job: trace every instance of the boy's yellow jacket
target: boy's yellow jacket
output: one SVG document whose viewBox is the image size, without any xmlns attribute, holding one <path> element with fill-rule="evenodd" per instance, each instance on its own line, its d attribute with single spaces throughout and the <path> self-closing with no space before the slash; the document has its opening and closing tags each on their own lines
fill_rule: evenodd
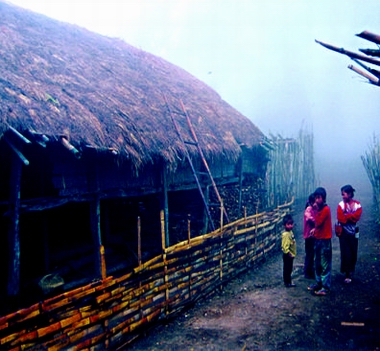
<svg viewBox="0 0 380 351">
<path fill-rule="evenodd" d="M 284 231 L 282 234 L 282 250 L 284 254 L 288 254 L 290 252 L 294 258 L 296 255 L 296 243 L 293 231 Z"/>
</svg>

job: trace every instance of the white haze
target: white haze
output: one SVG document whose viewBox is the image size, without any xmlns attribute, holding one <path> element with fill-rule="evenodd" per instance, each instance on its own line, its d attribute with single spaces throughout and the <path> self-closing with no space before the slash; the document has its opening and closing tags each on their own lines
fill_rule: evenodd
<svg viewBox="0 0 380 351">
<path fill-rule="evenodd" d="M 338 192 L 341 185 L 349 182 L 359 191 L 368 191 L 370 186 L 360 158 L 372 144 L 372 137 L 378 133 L 376 120 L 380 109 L 380 88 L 367 84 L 365 80 L 346 67 L 353 62 L 347 57 L 328 50 L 315 43 L 317 39 L 355 51 L 359 48 L 377 48 L 371 43 L 354 35 L 364 30 L 380 34 L 380 2 L 376 0 L 357 1 L 351 0 L 321 0 L 317 1 L 301 0 L 288 1 L 278 0 L 164 0 L 136 1 L 96 0 L 89 1 L 73 0 L 13 0 L 10 2 L 68 23 L 73 23 L 104 35 L 121 38 L 130 44 L 157 55 L 183 68 L 212 87 L 230 104 L 253 121 L 267 135 L 271 134 L 294 138 L 302 127 L 314 132 L 316 171 L 321 185 L 334 192 Z"/>
</svg>

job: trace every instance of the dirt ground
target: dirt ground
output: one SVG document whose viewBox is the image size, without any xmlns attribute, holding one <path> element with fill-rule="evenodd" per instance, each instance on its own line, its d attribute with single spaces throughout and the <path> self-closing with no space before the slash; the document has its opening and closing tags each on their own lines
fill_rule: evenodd
<svg viewBox="0 0 380 351">
<path fill-rule="evenodd" d="M 302 236 L 302 208 L 296 209 L 294 216 L 296 225 L 294 230 L 296 234 L 298 249 L 293 276 L 296 288 L 284 288 L 282 281 L 282 257 L 280 251 L 259 266 L 238 277 L 226 285 L 222 291 L 218 291 L 176 317 L 149 330 L 125 350 L 230 350 L 252 351 L 256 350 L 380 350 L 380 228 L 373 222 L 372 211 L 372 199 L 370 195 L 356 198 L 361 201 L 364 210 L 360 225 L 359 254 L 356 272 L 353 282 L 348 286 L 343 283 L 344 277 L 339 271 L 340 259 L 339 242 L 337 238 L 333 237 L 333 273 L 331 293 L 327 296 L 314 296 L 306 287 L 314 281 L 303 278 L 304 243 Z M 339 194 L 328 202 L 331 208 L 334 220 L 336 206 L 340 199 Z"/>
</svg>

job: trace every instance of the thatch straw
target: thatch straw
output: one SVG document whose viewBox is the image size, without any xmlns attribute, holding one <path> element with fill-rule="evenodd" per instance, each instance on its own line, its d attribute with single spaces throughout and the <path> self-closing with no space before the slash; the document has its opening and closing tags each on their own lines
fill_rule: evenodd
<svg viewBox="0 0 380 351">
<path fill-rule="evenodd" d="M 262 134 L 254 124 L 224 101 L 215 91 L 182 69 L 160 58 L 131 46 L 120 40 L 98 35 L 72 25 L 62 23 L 11 5 L 0 2 L 0 56 L 0 138 L 10 125 L 21 132 L 32 131 L 54 137 L 63 135 L 78 149 L 88 146 L 99 149 L 116 149 L 123 158 L 129 158 L 136 167 L 162 159 L 169 164 L 175 164 L 184 151 L 173 126 L 164 97 L 166 97 L 173 111 L 181 111 L 180 101 L 182 100 L 191 119 L 206 158 L 222 157 L 235 160 L 240 153 L 240 143 L 251 147 L 260 141 Z M 178 121 L 185 134 L 187 129 L 185 120 L 178 114 Z"/>
</svg>

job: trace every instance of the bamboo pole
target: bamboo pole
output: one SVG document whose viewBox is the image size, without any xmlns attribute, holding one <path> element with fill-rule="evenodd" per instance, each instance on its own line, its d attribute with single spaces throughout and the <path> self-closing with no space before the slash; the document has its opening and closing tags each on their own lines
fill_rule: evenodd
<svg viewBox="0 0 380 351">
<path fill-rule="evenodd" d="M 162 251 L 165 252 L 166 248 L 165 231 L 165 221 L 164 212 L 162 209 L 160 212 L 161 230 L 161 235 Z"/>
<path fill-rule="evenodd" d="M 220 230 L 224 229 L 223 228 L 223 215 L 225 211 L 224 206 L 223 200 L 221 198 L 220 205 Z"/>
<path fill-rule="evenodd" d="M 162 249 L 163 253 L 162 256 L 162 260 L 164 265 L 163 269 L 164 275 L 164 281 L 166 286 L 168 282 L 167 266 L 166 255 L 165 230 L 164 211 L 161 210 L 160 214 L 161 218 L 161 229 Z M 169 292 L 168 288 L 166 288 L 165 293 L 165 297 L 166 301 L 169 301 Z M 168 307 L 166 304 L 165 310 L 165 314 L 168 314 Z"/>
<path fill-rule="evenodd" d="M 219 274 L 220 282 L 220 290 L 222 290 L 223 274 L 223 246 L 222 248 L 223 232 L 220 237 L 220 251 L 219 255 L 220 255 L 219 264 L 220 276 Z"/>
<path fill-rule="evenodd" d="M 350 64 L 349 66 L 348 64 L 348 68 L 352 70 L 365 78 L 367 78 L 370 82 L 371 83 L 375 85 L 379 85 L 379 78 L 376 77 Z"/>
<path fill-rule="evenodd" d="M 141 245 L 141 219 L 139 215 L 137 218 L 137 226 L 138 244 L 138 266 L 141 267 L 142 262 Z"/>
<path fill-rule="evenodd" d="M 106 273 L 106 269 L 105 254 L 105 250 L 103 245 L 100 245 L 100 250 L 101 268 L 101 276 L 103 280 L 106 279 L 107 274 Z"/>
<path fill-rule="evenodd" d="M 191 223 L 190 214 L 188 214 L 187 219 L 187 242 L 189 246 L 191 242 Z"/>
</svg>

